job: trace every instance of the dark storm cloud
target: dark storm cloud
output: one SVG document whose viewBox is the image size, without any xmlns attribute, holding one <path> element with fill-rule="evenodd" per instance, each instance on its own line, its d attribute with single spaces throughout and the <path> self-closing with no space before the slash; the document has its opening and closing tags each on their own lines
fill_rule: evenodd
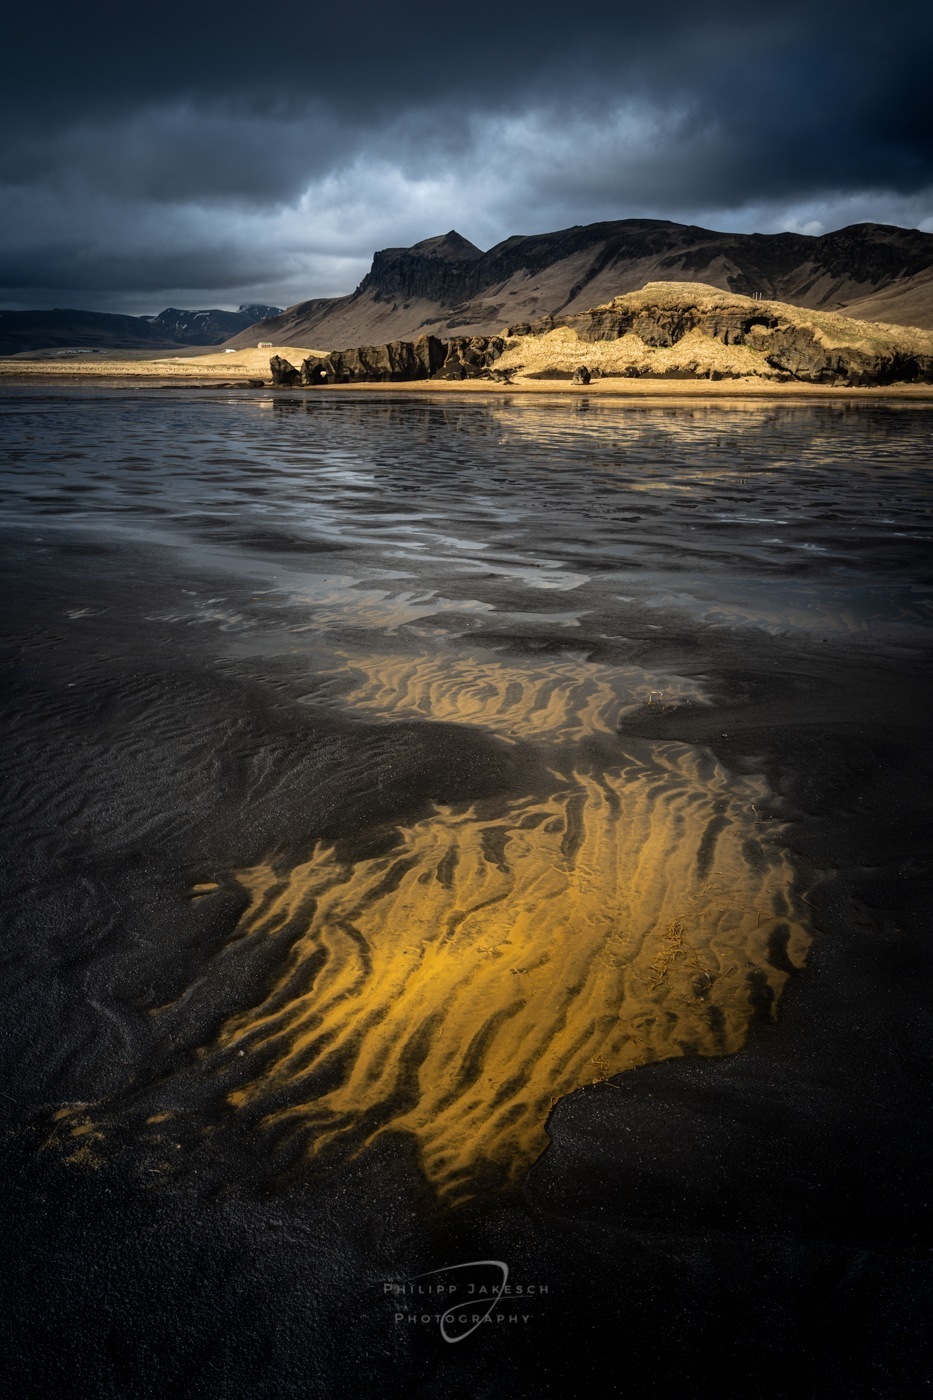
<svg viewBox="0 0 933 1400">
<path fill-rule="evenodd" d="M 919 222 L 932 214 L 933 161 L 926 99 L 930 22 L 916 5 L 790 4 L 759 13 L 739 4 L 573 7 L 548 2 L 471 8 L 416 5 L 295 6 L 283 14 L 242 4 L 160 7 L 143 12 L 105 2 L 88 9 L 52 5 L 27 22 L 23 6 L 11 17 L 5 51 L 13 56 L 0 97 L 6 136 L 0 162 L 7 214 L 0 236 L 0 279 L 8 300 L 54 288 L 122 297 L 170 288 L 237 295 L 334 292 L 350 286 L 374 247 L 416 239 L 456 224 L 478 242 L 592 219 L 647 215 L 775 226 L 874 217 Z"/>
</svg>

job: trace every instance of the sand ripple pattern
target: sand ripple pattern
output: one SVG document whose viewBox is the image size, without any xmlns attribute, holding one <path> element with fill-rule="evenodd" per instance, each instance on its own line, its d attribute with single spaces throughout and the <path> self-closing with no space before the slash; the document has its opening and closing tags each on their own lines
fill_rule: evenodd
<svg viewBox="0 0 933 1400">
<path fill-rule="evenodd" d="M 290 928 L 295 937 L 283 976 L 260 1006 L 229 1021 L 204 1057 L 220 1066 L 237 1056 L 245 1075 L 227 1102 L 282 1142 L 322 1162 L 357 1152 L 386 1130 L 413 1134 L 427 1178 L 448 1201 L 517 1182 L 547 1142 L 545 1126 L 551 1105 L 571 1091 L 642 1063 L 689 1053 L 716 1055 L 737 1051 L 755 1021 L 770 1018 L 786 977 L 803 962 L 809 937 L 793 911 L 791 870 L 779 848 L 763 837 L 756 807 L 765 789 L 759 778 L 734 779 L 705 754 L 670 742 L 653 748 L 651 761 L 625 756 L 616 772 L 574 771 L 549 799 L 520 801 L 494 820 L 473 809 L 438 808 L 431 818 L 402 830 L 400 845 L 389 854 L 347 866 L 321 846 L 310 860 L 285 873 L 265 864 L 238 872 L 252 899 L 237 934 L 259 941 Z"/>
<path fill-rule="evenodd" d="M 439 653 L 433 656 L 376 655 L 350 664 L 363 678 L 344 700 L 355 710 L 374 712 L 386 718 L 417 718 L 468 724 L 491 730 L 501 737 L 573 743 L 595 734 L 616 734 L 622 714 L 650 702 L 695 703 L 704 699 L 694 682 L 682 677 L 652 674 L 641 669 L 582 664 L 577 660 L 506 662 L 480 657 L 452 657 Z"/>
</svg>

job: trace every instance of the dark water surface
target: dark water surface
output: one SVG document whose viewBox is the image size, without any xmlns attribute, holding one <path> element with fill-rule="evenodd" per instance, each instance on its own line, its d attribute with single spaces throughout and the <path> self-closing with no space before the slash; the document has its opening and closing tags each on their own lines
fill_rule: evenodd
<svg viewBox="0 0 933 1400">
<path fill-rule="evenodd" d="M 933 617 L 933 411 L 896 405 L 645 404 L 230 392 L 10 390 L 0 396 L 3 467 L 3 1099 L 10 1260 L 3 1278 L 10 1392 L 115 1396 L 915 1396 L 929 1382 L 930 1210 L 930 642 Z M 461 1335 L 503 1273 L 507 1263 L 514 1292 L 461 1342 L 445 1342 L 438 1316 L 468 1298 L 444 1326 Z"/>
</svg>

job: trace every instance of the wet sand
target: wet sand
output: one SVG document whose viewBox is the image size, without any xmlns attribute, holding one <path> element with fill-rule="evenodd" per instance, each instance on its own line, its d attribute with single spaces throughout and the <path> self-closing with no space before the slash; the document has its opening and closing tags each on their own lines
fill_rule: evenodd
<svg viewBox="0 0 933 1400">
<path fill-rule="evenodd" d="M 5 390 L 6 851 L 8 1151 L 16 1214 L 8 1277 L 18 1387 L 63 1374 L 87 1393 L 363 1394 L 914 1395 L 924 1371 L 929 1212 L 922 1184 L 931 1135 L 920 1106 L 929 1081 L 930 503 L 931 414 L 905 405 L 655 406 L 395 395 L 151 394 Z M 436 1318 L 402 1323 L 389 1285 L 446 1264 L 505 1259 L 515 1282 L 548 1290 L 454 1348 L 443 1343 Z M 592 1337 L 621 1338 L 625 1376 L 596 1359 Z"/>
</svg>

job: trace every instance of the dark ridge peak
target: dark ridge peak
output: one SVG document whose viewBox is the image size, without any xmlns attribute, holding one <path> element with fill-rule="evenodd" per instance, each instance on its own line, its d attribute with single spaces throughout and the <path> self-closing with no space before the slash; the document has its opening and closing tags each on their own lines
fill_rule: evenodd
<svg viewBox="0 0 933 1400">
<path fill-rule="evenodd" d="M 570 239 L 582 235 L 589 241 L 595 242 L 615 236 L 674 231 L 679 235 L 687 234 L 708 237 L 723 237 L 723 234 L 697 226 L 689 226 L 666 220 L 632 218 L 628 219 L 604 221 L 585 225 L 578 224 L 557 230 L 541 233 L 511 235 L 497 244 L 491 252 L 521 243 Z"/>
<path fill-rule="evenodd" d="M 353 294 L 354 299 L 370 291 L 379 299 L 405 302 L 415 298 L 457 303 L 463 299 L 465 286 L 472 290 L 473 269 L 482 263 L 485 254 L 452 229 L 446 234 L 424 240 L 409 248 L 388 248 L 375 253 L 370 271 Z"/>
<path fill-rule="evenodd" d="M 425 256 L 459 261 L 482 256 L 482 251 L 452 228 L 445 234 L 423 239 L 406 251 Z"/>
<path fill-rule="evenodd" d="M 820 241 L 872 237 L 878 237 L 886 241 L 909 242 L 933 248 L 933 234 L 916 228 L 906 228 L 869 221 L 845 226 L 818 236 Z"/>
<path fill-rule="evenodd" d="M 919 230 L 906 229 L 893 225 L 889 225 L 872 221 L 866 221 L 844 226 L 838 230 L 834 230 L 819 236 L 824 237 L 831 237 L 835 234 L 879 232 L 887 236 L 894 233 L 911 235 L 922 231 Z"/>
</svg>

